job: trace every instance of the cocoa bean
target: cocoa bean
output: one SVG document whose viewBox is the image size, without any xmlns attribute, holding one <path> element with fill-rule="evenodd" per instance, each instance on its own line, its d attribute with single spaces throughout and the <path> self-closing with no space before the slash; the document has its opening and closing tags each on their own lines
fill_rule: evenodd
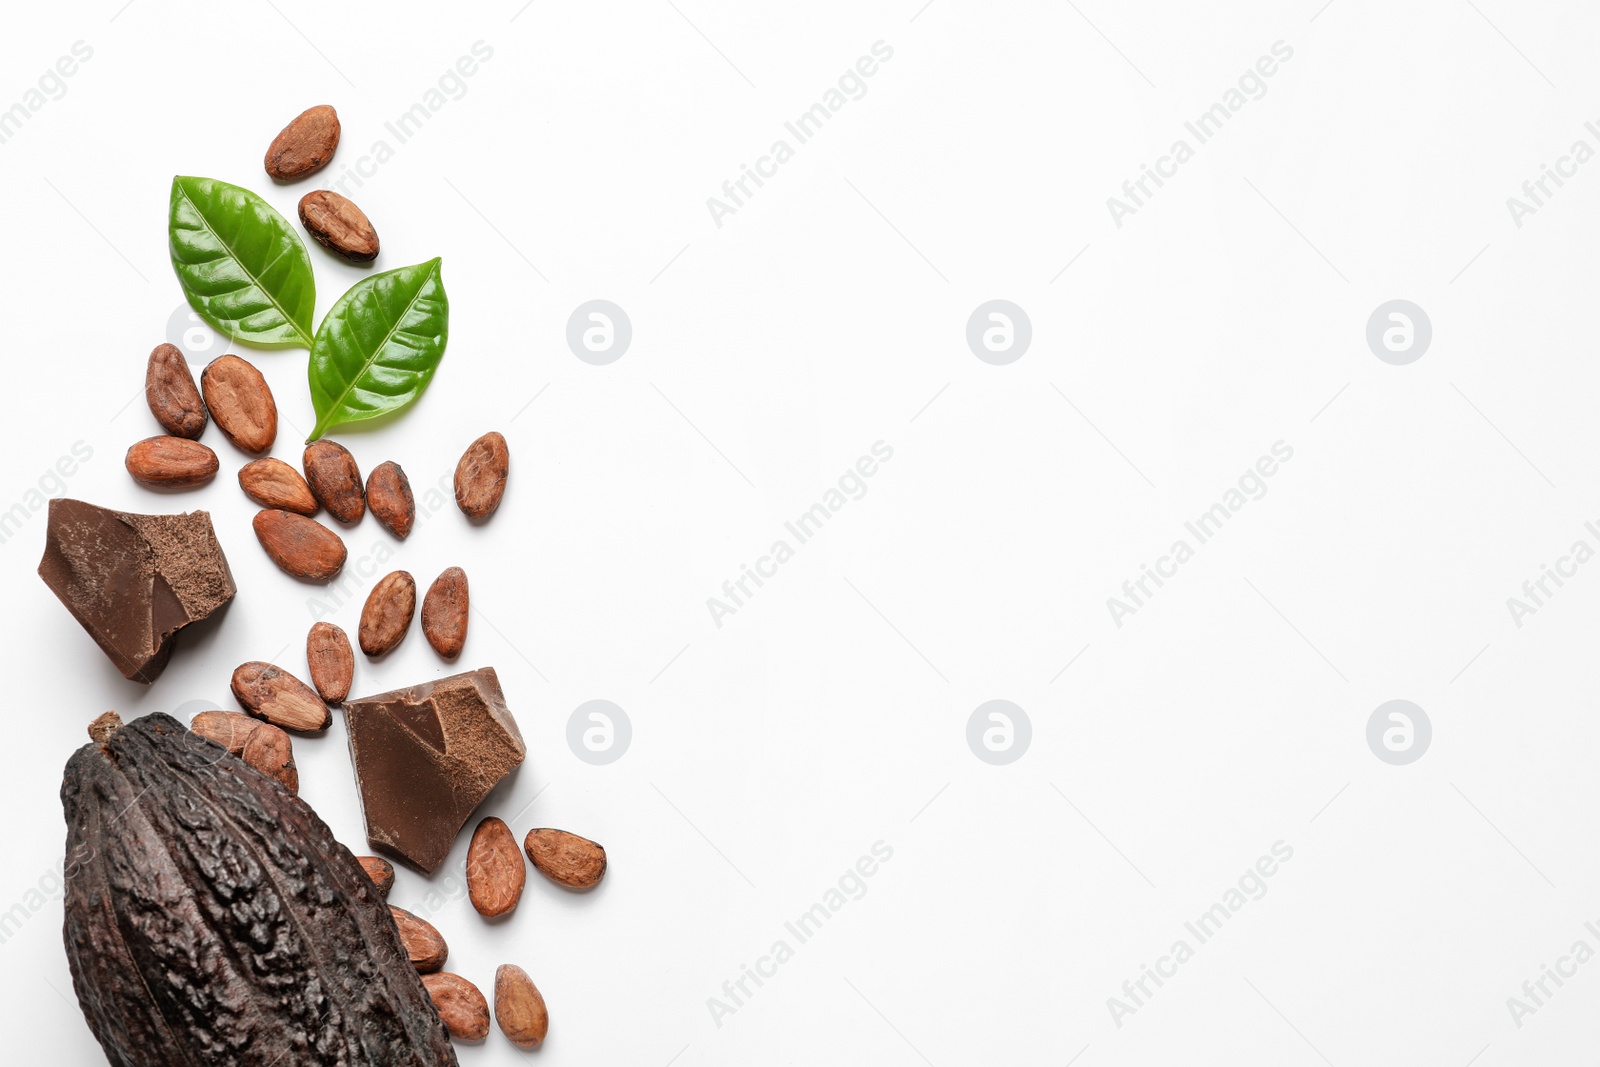
<svg viewBox="0 0 1600 1067">
<path fill-rule="evenodd" d="M 335 109 L 328 105 L 319 105 L 308 109 L 293 119 L 273 140 L 264 157 L 264 167 L 272 178 L 279 181 L 292 181 L 321 169 L 330 161 L 340 140 L 341 128 Z"/>
<path fill-rule="evenodd" d="M 232 444 L 249 453 L 267 452 L 275 441 L 278 420 L 275 402 L 269 387 L 258 369 L 242 358 L 229 354 L 220 357 L 207 366 L 201 375 L 201 389 L 212 419 Z"/>
<path fill-rule="evenodd" d="M 152 351 L 148 361 L 145 391 L 148 405 L 157 421 L 168 434 L 181 438 L 198 439 L 207 425 L 207 414 L 200 392 L 181 350 L 171 344 L 161 344 Z"/>
<path fill-rule="evenodd" d="M 158 436 L 139 441 L 129 448 L 125 458 L 125 467 L 136 482 L 149 487 L 169 489 L 189 488 L 205 484 L 215 476 L 219 467 L 218 457 L 209 447 L 197 441 L 175 436 Z"/>
<path fill-rule="evenodd" d="M 264 549 L 279 567 L 292 576 L 306 580 L 325 582 L 337 575 L 346 560 L 347 550 L 341 538 L 333 531 L 311 519 L 282 510 L 265 510 L 258 513 L 253 522 L 255 532 Z"/>
<path fill-rule="evenodd" d="M 466 639 L 469 616 L 469 592 L 466 573 L 460 567 L 450 567 L 440 574 L 431 585 L 424 598 L 421 615 L 421 626 L 425 637 L 438 654 L 451 660 L 459 655 Z"/>
<path fill-rule="evenodd" d="M 303 466 L 311 492 L 336 520 L 346 524 L 358 522 L 365 512 L 365 496 L 358 466 L 353 456 L 346 448 L 332 441 L 318 440 L 306 446 L 303 456 Z"/>
</svg>

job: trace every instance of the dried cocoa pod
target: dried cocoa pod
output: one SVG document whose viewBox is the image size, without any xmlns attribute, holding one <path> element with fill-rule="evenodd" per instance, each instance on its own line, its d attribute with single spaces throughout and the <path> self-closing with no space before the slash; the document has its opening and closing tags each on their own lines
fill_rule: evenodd
<svg viewBox="0 0 1600 1067">
<path fill-rule="evenodd" d="M 458 1063 L 446 1029 L 408 958 L 392 918 L 358 863 L 303 801 L 169 716 L 154 713 L 77 750 L 66 766 L 61 795 L 68 827 L 63 933 L 75 990 L 90 1029 L 115 1067 L 223 1064 L 258 1067 L 272 1062 L 365 1067 L 451 1067 Z"/>
<path fill-rule="evenodd" d="M 487 1002 L 481 991 L 467 979 L 448 971 L 422 975 L 422 981 L 451 1036 L 457 1040 L 469 1042 L 483 1041 L 489 1030 L 489 1010 Z"/>
<path fill-rule="evenodd" d="M 416 602 L 416 585 L 413 577 L 407 571 L 397 570 L 381 578 L 369 595 L 363 608 L 358 634 L 359 645 L 368 657 L 378 657 L 390 651 L 402 641 L 415 614 Z"/>
<path fill-rule="evenodd" d="M 165 431 L 172 436 L 190 439 L 199 439 L 208 422 L 205 406 L 190 369 L 180 349 L 173 345 L 164 343 L 156 347 L 149 356 L 145 389 L 147 402 L 153 415 Z"/>
<path fill-rule="evenodd" d="M 305 195 L 299 202 L 298 213 L 303 226 L 317 242 L 336 254 L 353 262 L 370 263 L 379 254 L 379 239 L 370 221 L 361 209 L 341 194 L 328 190 L 316 190 Z"/>
<path fill-rule="evenodd" d="M 356 856 L 357 860 L 365 872 L 372 881 L 382 897 L 387 898 L 395 882 L 395 869 L 389 861 L 374 856 Z"/>
<path fill-rule="evenodd" d="M 358 466 L 352 454 L 340 444 L 326 440 L 318 440 L 306 446 L 303 456 L 303 465 L 311 492 L 335 519 L 343 523 L 358 522 L 366 511 L 363 486 Z"/>
<path fill-rule="evenodd" d="M 324 701 L 332 703 L 343 701 L 349 694 L 352 683 L 354 662 L 352 649 L 347 636 L 339 626 L 320 620 L 312 626 L 307 639 L 307 657 L 312 683 Z"/>
<path fill-rule="evenodd" d="M 254 518 L 253 527 L 258 539 L 269 556 L 286 573 L 305 580 L 325 582 L 338 575 L 347 557 L 347 549 L 338 534 L 312 519 L 283 510 L 264 510 Z"/>
<path fill-rule="evenodd" d="M 276 458 L 262 458 L 247 464 L 240 469 L 238 476 L 240 486 L 250 498 L 265 508 L 283 510 L 306 516 L 315 515 L 319 505 L 301 474 L 290 465 Z"/>
<path fill-rule="evenodd" d="M 598 843 L 562 830 L 539 828 L 529 832 L 525 839 L 525 850 L 532 864 L 548 878 L 558 884 L 575 889 L 588 889 L 599 883 L 605 874 L 607 862 L 605 850 Z"/>
<path fill-rule="evenodd" d="M 415 501 L 409 481 L 402 468 L 391 460 L 375 467 L 368 477 L 366 485 L 367 506 L 378 521 L 400 539 L 405 540 L 413 528 L 415 517 Z"/>
<path fill-rule="evenodd" d="M 421 623 L 424 636 L 439 655 L 451 660 L 459 655 L 466 639 L 469 616 L 469 596 L 467 576 L 460 567 L 450 567 L 440 574 L 431 585 L 423 601 Z"/>
<path fill-rule="evenodd" d="M 340 140 L 341 126 L 335 110 L 331 105 L 319 105 L 308 109 L 293 119 L 273 140 L 264 157 L 264 168 L 273 179 L 279 181 L 292 181 L 321 169 L 331 160 Z"/>
<path fill-rule="evenodd" d="M 466 879 L 472 904 L 479 913 L 487 917 L 497 917 L 513 910 L 519 901 L 526 882 L 526 864 L 514 836 L 505 822 L 492 816 L 482 820 L 472 835 L 466 862 Z"/>
<path fill-rule="evenodd" d="M 252 661 L 241 665 L 233 672 L 230 684 L 236 698 L 249 714 L 283 729 L 306 732 L 320 731 L 330 726 L 332 717 L 328 708 L 315 691 L 291 674 L 272 664 L 259 661 Z"/>
<path fill-rule="evenodd" d="M 232 444 L 246 452 L 259 453 L 270 449 L 276 437 L 278 418 L 274 398 L 264 378 L 256 367 L 236 355 L 229 354 L 212 361 L 201 374 L 201 390 L 212 419 Z"/>
<path fill-rule="evenodd" d="M 400 937 L 410 960 L 416 970 L 421 973 L 439 972 L 448 956 L 448 947 L 443 937 L 433 925 L 410 912 L 391 905 L 389 909 L 399 930 Z"/>
<path fill-rule="evenodd" d="M 147 487 L 173 489 L 194 487 L 208 483 L 217 473 L 219 461 L 215 453 L 207 446 L 197 441 L 175 436 L 156 436 L 135 443 L 126 453 L 125 466 L 134 480 Z"/>
<path fill-rule="evenodd" d="M 537 1048 L 546 1037 L 549 1025 L 548 1011 L 542 995 L 524 970 L 516 965 L 506 964 L 497 969 L 494 989 L 495 997 L 494 1009 L 497 1023 L 504 1034 L 521 1049 Z"/>
<path fill-rule="evenodd" d="M 454 477 L 454 490 L 458 507 L 471 520 L 482 520 L 491 515 L 499 506 L 507 483 L 509 467 L 509 452 L 505 439 L 500 433 L 491 431 L 473 442 L 460 459 Z"/>
</svg>

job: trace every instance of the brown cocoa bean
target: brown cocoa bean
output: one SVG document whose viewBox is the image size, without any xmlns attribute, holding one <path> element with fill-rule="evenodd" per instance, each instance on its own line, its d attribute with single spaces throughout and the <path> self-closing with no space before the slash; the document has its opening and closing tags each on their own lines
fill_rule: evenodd
<svg viewBox="0 0 1600 1067">
<path fill-rule="evenodd" d="M 215 360 L 202 371 L 201 389 L 212 419 L 232 444 L 246 452 L 257 453 L 268 451 L 275 440 L 278 420 L 275 402 L 269 387 L 258 369 L 242 358 L 229 354 Z"/>
<path fill-rule="evenodd" d="M 466 639 L 469 617 L 469 594 L 467 576 L 460 567 L 450 567 L 440 574 L 431 585 L 424 598 L 421 615 L 421 626 L 425 637 L 438 654 L 451 660 L 459 655 Z"/>
<path fill-rule="evenodd" d="M 379 254 L 379 239 L 369 219 L 353 202 L 338 193 L 328 190 L 316 190 L 305 195 L 298 204 L 299 217 L 304 227 L 318 243 L 338 255 L 354 262 L 369 263 Z"/>
<path fill-rule="evenodd" d="M 307 658 L 311 680 L 319 694 L 325 701 L 332 703 L 343 701 L 349 694 L 352 685 L 354 661 L 352 648 L 345 632 L 339 626 L 320 620 L 309 631 L 307 641 Z"/>
<path fill-rule="evenodd" d="M 377 657 L 389 652 L 401 642 L 409 628 L 416 608 L 416 588 L 414 578 L 407 571 L 397 570 L 381 578 L 369 595 L 363 608 L 358 634 L 359 645 L 368 657 Z"/>
<path fill-rule="evenodd" d="M 137 442 L 129 448 L 125 458 L 125 466 L 134 480 L 147 487 L 172 489 L 189 488 L 205 484 L 214 477 L 219 467 L 218 457 L 209 447 L 197 441 L 175 436 L 156 436 Z"/>
<path fill-rule="evenodd" d="M 161 344 L 154 349 L 149 357 L 145 389 L 147 402 L 156 420 L 168 434 L 181 438 L 198 439 L 207 425 L 207 414 L 200 392 L 181 350 L 171 344 Z"/>
<path fill-rule="evenodd" d="M 386 461 L 372 470 L 366 482 L 366 502 L 373 516 L 394 535 L 403 540 L 407 538 L 413 527 L 415 518 L 415 501 L 409 481 L 401 466 L 392 461 Z"/>
<path fill-rule="evenodd" d="M 599 883 L 605 874 L 607 863 L 605 849 L 596 842 L 562 830 L 542 828 L 530 831 L 525 840 L 525 850 L 533 865 L 548 878 L 558 884 L 575 889 L 588 889 Z"/>
<path fill-rule="evenodd" d="M 288 511 L 307 516 L 315 515 L 318 505 L 302 475 L 289 464 L 274 458 L 264 458 L 250 462 L 240 469 L 238 476 L 239 484 L 247 496 L 264 507 Z"/>
<path fill-rule="evenodd" d="M 258 729 L 269 724 L 243 713 L 216 710 L 197 713 L 189 725 L 191 732 L 216 742 L 235 756 L 241 755 L 250 736 Z"/>
<path fill-rule="evenodd" d="M 352 454 L 343 446 L 331 441 L 319 440 L 306 446 L 303 456 L 303 464 L 310 491 L 337 521 L 348 524 L 358 522 L 365 512 L 365 497 L 359 468 Z"/>
<path fill-rule="evenodd" d="M 497 969 L 494 990 L 494 1010 L 497 1023 L 507 1038 L 520 1048 L 527 1049 L 538 1047 L 546 1037 L 549 1025 L 548 1011 L 542 995 L 526 972 L 516 965 L 506 964 Z"/>
<path fill-rule="evenodd" d="M 357 856 L 356 859 L 373 883 L 381 897 L 386 899 L 395 882 L 395 869 L 389 861 L 374 856 Z"/>
<path fill-rule="evenodd" d="M 267 723 L 263 723 L 248 736 L 240 756 L 246 763 L 265 774 L 276 779 L 293 793 L 298 793 L 299 779 L 296 765 L 293 756 L 291 739 L 286 732 Z"/>
<path fill-rule="evenodd" d="M 264 157 L 264 169 L 276 181 L 292 181 L 321 169 L 330 161 L 340 140 L 341 128 L 335 109 L 328 105 L 318 105 L 307 110 L 293 119 L 273 140 Z"/>
<path fill-rule="evenodd" d="M 472 520 L 486 519 L 499 507 L 506 486 L 509 467 L 509 452 L 505 439 L 500 433 L 491 431 L 473 442 L 460 459 L 454 477 L 454 489 L 458 508 Z"/>
<path fill-rule="evenodd" d="M 310 732 L 324 729 L 331 724 L 331 712 L 315 691 L 299 679 L 275 665 L 260 661 L 252 661 L 240 665 L 233 673 L 230 685 L 236 698 L 249 714 L 283 729 Z"/>
<path fill-rule="evenodd" d="M 466 862 L 466 878 L 470 899 L 476 911 L 487 917 L 497 917 L 513 910 L 519 901 L 526 882 L 526 865 L 514 836 L 505 822 L 494 816 L 482 820 L 472 835 Z"/>
<path fill-rule="evenodd" d="M 422 981 L 452 1038 L 467 1042 L 481 1042 L 489 1032 L 489 1010 L 487 1002 L 481 991 L 467 979 L 448 971 L 423 975 Z"/>
<path fill-rule="evenodd" d="M 432 924 L 405 910 L 391 905 L 390 911 L 399 929 L 401 939 L 410 960 L 418 972 L 426 974 L 440 971 L 448 956 L 448 947 L 443 937 Z"/>
<path fill-rule="evenodd" d="M 258 513 L 253 522 L 255 532 L 264 549 L 277 565 L 292 576 L 307 580 L 325 582 L 337 575 L 346 560 L 347 550 L 338 534 L 310 518 L 280 510 L 265 510 Z"/>
</svg>

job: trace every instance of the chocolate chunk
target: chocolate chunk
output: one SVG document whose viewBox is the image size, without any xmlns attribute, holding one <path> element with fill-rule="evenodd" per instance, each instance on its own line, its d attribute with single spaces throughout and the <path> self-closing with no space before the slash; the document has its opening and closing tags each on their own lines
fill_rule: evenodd
<svg viewBox="0 0 1600 1067">
<path fill-rule="evenodd" d="M 526 749 L 517 726 L 508 710 L 494 668 L 484 668 L 361 699 L 346 700 L 344 707 L 352 758 L 363 807 L 368 839 L 374 847 L 390 851 L 429 875 L 446 859 L 459 832 L 488 793 L 525 759 Z"/>
<path fill-rule="evenodd" d="M 58 498 L 50 500 L 46 548 L 37 572 L 126 678 L 149 684 L 159 676 L 168 661 L 177 631 L 212 614 L 234 597 L 236 588 L 207 511 L 156 516 L 125 513 L 70 499 Z"/>
</svg>

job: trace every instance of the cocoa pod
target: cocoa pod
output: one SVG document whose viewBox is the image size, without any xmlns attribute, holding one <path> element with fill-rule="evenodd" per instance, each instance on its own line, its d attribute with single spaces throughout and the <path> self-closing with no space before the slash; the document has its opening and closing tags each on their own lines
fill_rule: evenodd
<svg viewBox="0 0 1600 1067">
<path fill-rule="evenodd" d="M 413 528 L 415 517 L 415 501 L 409 481 L 402 468 L 392 461 L 387 461 L 374 468 L 368 476 L 366 487 L 367 506 L 378 521 L 393 534 L 404 541 Z"/>
<path fill-rule="evenodd" d="M 269 387 L 258 369 L 239 356 L 228 354 L 213 361 L 201 372 L 201 390 L 212 419 L 232 444 L 246 452 L 259 453 L 270 449 L 276 437 L 278 419 L 276 405 Z"/>
<path fill-rule="evenodd" d="M 241 755 L 250 736 L 258 729 L 269 724 L 244 713 L 214 710 L 197 713 L 188 725 L 191 731 L 216 743 L 235 756 Z"/>
<path fill-rule="evenodd" d="M 180 349 L 173 345 L 163 343 L 153 350 L 148 360 L 145 392 L 148 405 L 156 420 L 169 435 L 191 439 L 200 438 L 208 422 L 205 406 L 190 369 Z"/>
<path fill-rule="evenodd" d="M 399 930 L 402 943 L 413 966 L 419 973 L 430 973 L 439 971 L 448 957 L 448 947 L 443 937 L 433 925 L 410 912 L 391 905 L 390 911 Z"/>
<path fill-rule="evenodd" d="M 341 628 L 325 621 L 318 621 L 309 631 L 307 641 L 307 660 L 312 683 L 324 701 L 332 703 L 343 701 L 349 694 L 352 685 L 354 664 L 353 653 L 347 636 Z"/>
<path fill-rule="evenodd" d="M 481 1042 L 489 1033 L 489 1010 L 487 1002 L 481 991 L 467 979 L 447 971 L 422 975 L 422 981 L 452 1038 L 467 1042 Z"/>
<path fill-rule="evenodd" d="M 302 475 L 290 465 L 276 458 L 262 458 L 249 463 L 240 469 L 238 479 L 241 488 L 252 500 L 266 508 L 283 510 L 306 516 L 315 515 L 318 505 Z"/>
<path fill-rule="evenodd" d="M 531 830 L 525 839 L 525 849 L 530 860 L 539 871 L 555 883 L 574 889 L 588 889 L 599 883 L 606 871 L 607 861 L 604 848 L 595 842 L 562 830 L 542 828 Z"/>
<path fill-rule="evenodd" d="M 496 1021 L 507 1038 L 520 1048 L 530 1049 L 540 1046 L 547 1035 L 549 1024 L 548 1011 L 542 995 L 526 972 L 516 965 L 506 964 L 497 969 L 494 989 Z"/>
<path fill-rule="evenodd" d="M 320 439 L 306 446 L 303 456 L 303 465 L 311 492 L 336 520 L 347 524 L 359 521 L 365 512 L 365 498 L 359 468 L 352 454 L 340 444 Z"/>
<path fill-rule="evenodd" d="M 416 608 L 416 588 L 414 579 L 407 571 L 397 570 L 383 577 L 374 587 L 364 605 L 358 633 L 358 641 L 363 652 L 370 657 L 382 656 L 400 644 L 409 628 Z"/>
<path fill-rule="evenodd" d="M 233 673 L 230 684 L 236 698 L 249 714 L 283 729 L 306 732 L 320 731 L 331 725 L 331 712 L 315 691 L 291 674 L 272 664 L 260 661 L 252 661 L 240 665 Z"/>
<path fill-rule="evenodd" d="M 497 917 L 513 910 L 519 901 L 526 882 L 526 865 L 514 836 L 505 822 L 494 816 L 482 820 L 472 835 L 466 862 L 466 878 L 470 899 L 476 911 L 487 917 Z"/>
<path fill-rule="evenodd" d="M 454 478 L 454 491 L 458 507 L 469 519 L 482 520 L 491 515 L 499 506 L 506 487 L 509 467 L 509 452 L 505 439 L 500 433 L 492 431 L 483 435 L 470 445 L 459 461 Z"/>
<path fill-rule="evenodd" d="M 370 263 L 379 254 L 379 239 L 371 223 L 361 209 L 341 194 L 328 190 L 316 190 L 305 195 L 299 202 L 298 213 L 303 226 L 319 244 L 345 259 L 360 263 Z"/>
<path fill-rule="evenodd" d="M 424 599 L 421 614 L 421 626 L 425 637 L 438 654 L 451 660 L 459 655 L 466 639 L 469 616 L 469 600 L 468 581 L 465 573 L 460 567 L 450 567 L 440 574 L 431 585 Z"/>
<path fill-rule="evenodd" d="M 288 182 L 322 169 L 331 160 L 340 140 L 341 126 L 334 108 L 328 105 L 319 105 L 308 109 L 293 119 L 272 141 L 264 158 L 264 169 L 274 180 Z"/>
<path fill-rule="evenodd" d="M 253 526 L 258 539 L 269 556 L 280 568 L 294 577 L 313 581 L 326 582 L 338 574 L 347 558 L 347 550 L 341 538 L 333 531 L 311 519 L 282 510 L 264 510 L 254 518 Z"/>
<path fill-rule="evenodd" d="M 296 765 L 293 756 L 291 739 L 286 732 L 264 721 L 248 736 L 240 755 L 247 764 L 282 783 L 290 792 L 298 793 L 299 779 Z"/>
<path fill-rule="evenodd" d="M 389 861 L 374 856 L 357 856 L 357 860 L 382 897 L 387 898 L 395 882 L 395 869 Z"/>
<path fill-rule="evenodd" d="M 165 715 L 154 713 L 79 749 L 67 764 L 60 794 L 68 827 L 63 937 L 78 1002 L 109 1063 L 122 1067 L 168 1067 L 175 1064 L 339 1064 L 343 1067 L 454 1067 L 458 1062 L 430 997 L 406 954 L 393 920 L 359 864 L 304 802 Z"/>
<path fill-rule="evenodd" d="M 209 447 L 197 441 L 175 436 L 156 436 L 135 443 L 126 453 L 125 466 L 134 480 L 147 487 L 168 489 L 189 488 L 205 484 L 213 478 L 219 468 L 218 457 Z"/>
</svg>

